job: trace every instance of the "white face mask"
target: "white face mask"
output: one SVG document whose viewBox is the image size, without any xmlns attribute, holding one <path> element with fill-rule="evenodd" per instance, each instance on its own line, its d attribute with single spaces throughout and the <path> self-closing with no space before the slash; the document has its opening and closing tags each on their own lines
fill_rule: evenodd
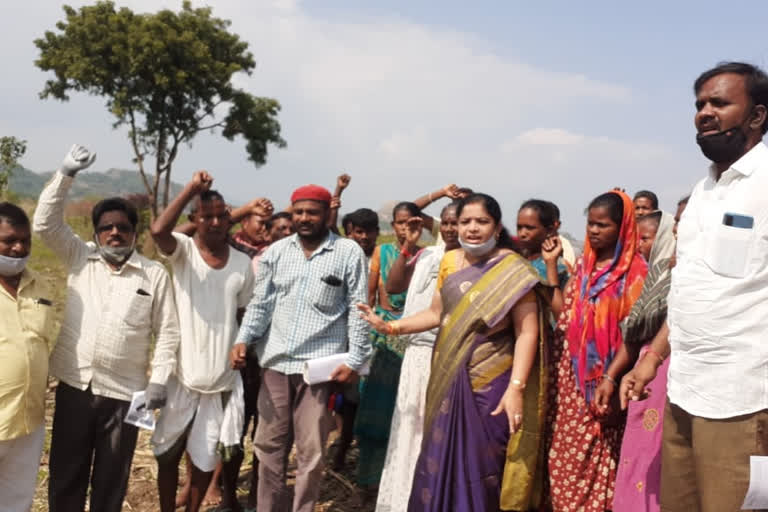
<svg viewBox="0 0 768 512">
<path fill-rule="evenodd" d="M 476 258 L 484 256 L 492 251 L 497 246 L 497 239 L 492 235 L 487 241 L 479 244 L 474 244 L 466 242 L 459 236 L 459 244 L 465 252 L 471 256 Z"/>
<path fill-rule="evenodd" d="M 136 239 L 135 235 L 131 244 L 128 246 L 113 247 L 108 245 L 103 247 L 100 243 L 97 236 L 94 237 L 100 254 L 104 260 L 111 264 L 120 266 L 126 262 L 130 257 L 135 248 Z"/>
<path fill-rule="evenodd" d="M 29 256 L 22 258 L 16 258 L 0 255 L 0 276 L 9 277 L 15 276 L 23 272 L 29 259 Z"/>
</svg>

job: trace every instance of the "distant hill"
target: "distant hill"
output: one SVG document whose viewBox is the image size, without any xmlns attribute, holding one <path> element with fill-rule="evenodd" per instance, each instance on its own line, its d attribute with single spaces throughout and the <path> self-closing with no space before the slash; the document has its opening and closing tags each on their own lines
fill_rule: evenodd
<svg viewBox="0 0 768 512">
<path fill-rule="evenodd" d="M 146 194 L 146 190 L 138 172 L 132 170 L 110 169 L 105 172 L 86 171 L 79 173 L 72 187 L 70 197 L 76 200 L 87 198 L 100 198 L 114 196 L 125 196 L 131 194 Z M 37 173 L 19 166 L 13 173 L 9 183 L 10 190 L 22 197 L 38 198 L 44 186 L 52 176 L 53 172 Z M 174 197 L 184 188 L 175 182 L 171 182 L 171 190 L 170 197 Z M 150 174 L 149 179 L 153 179 Z"/>
</svg>

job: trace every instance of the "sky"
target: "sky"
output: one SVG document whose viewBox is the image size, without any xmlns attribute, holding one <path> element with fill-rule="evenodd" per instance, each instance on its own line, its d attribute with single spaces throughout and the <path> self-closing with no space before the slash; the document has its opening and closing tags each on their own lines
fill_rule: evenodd
<svg viewBox="0 0 768 512">
<path fill-rule="evenodd" d="M 211 5 L 215 16 L 232 20 L 231 29 L 249 43 L 258 65 L 253 75 L 236 76 L 236 84 L 253 94 L 277 98 L 283 107 L 279 117 L 287 148 L 271 148 L 267 164 L 256 169 L 247 159 L 244 142 L 205 133 L 183 148 L 173 168 L 173 179 L 184 184 L 196 169 L 206 169 L 214 176 L 214 187 L 235 205 L 265 195 L 282 209 L 295 187 L 312 182 L 332 188 L 339 173 L 348 172 L 353 179 L 342 199 L 342 213 L 364 206 L 375 209 L 394 200 L 410 200 L 451 183 L 489 193 L 502 204 L 505 222 L 513 227 L 518 206 L 534 196 L 558 203 L 566 230 L 580 237 L 584 231 L 584 209 L 593 197 L 617 185 L 632 193 L 645 188 L 657 192 L 663 208 L 673 212 L 676 204 L 706 172 L 707 163 L 695 142 L 692 83 L 698 74 L 723 60 L 742 60 L 768 67 L 768 38 L 763 37 L 768 5 L 764 0 L 742 1 L 737 9 L 715 1 L 573 2 L 418 0 L 381 2 L 342 0 L 211 0 L 192 2 L 194 6 Z M 39 172 L 55 169 L 73 142 L 83 144 L 99 153 L 93 171 L 134 167 L 126 130 L 115 130 L 102 98 L 73 93 L 69 102 L 38 99 L 47 75 L 33 65 L 39 53 L 32 42 L 64 17 L 59 1 L 28 0 L 14 4 L 13 14 L 0 18 L 2 71 L 0 134 L 27 139 L 28 151 L 20 163 Z M 179 9 L 181 0 L 116 0 L 116 4 L 144 12 L 164 8 Z M 438 214 L 441 202 L 428 211 Z"/>
</svg>

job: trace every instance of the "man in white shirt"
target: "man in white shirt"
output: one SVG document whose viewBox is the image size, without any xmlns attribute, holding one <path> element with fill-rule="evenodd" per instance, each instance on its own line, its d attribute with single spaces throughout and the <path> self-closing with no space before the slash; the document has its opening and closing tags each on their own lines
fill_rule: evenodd
<svg viewBox="0 0 768 512">
<path fill-rule="evenodd" d="M 767 129 L 768 77 L 763 71 L 748 64 L 726 63 L 702 74 L 695 82 L 697 140 L 705 156 L 713 162 L 708 175 L 697 184 L 678 227 L 677 264 L 673 270 L 668 312 L 671 357 L 663 435 L 661 510 L 667 512 L 716 512 L 740 510 L 748 487 L 751 455 L 768 455 L 768 222 L 768 147 L 761 142 Z"/>
<path fill-rule="evenodd" d="M 243 385 L 239 372 L 230 369 L 228 357 L 238 331 L 238 314 L 248 303 L 253 292 L 254 278 L 251 261 L 245 254 L 229 248 L 228 231 L 231 226 L 229 209 L 219 193 L 210 189 L 213 179 L 206 171 L 198 171 L 184 189 L 152 224 L 151 232 L 157 246 L 171 266 L 181 334 L 176 371 L 168 381 L 168 405 L 161 413 L 152 441 L 159 468 L 158 478 L 161 512 L 175 511 L 175 499 L 178 476 L 178 466 L 185 449 L 190 455 L 190 490 L 187 500 L 187 511 L 195 512 L 199 509 L 219 458 L 218 445 L 222 447 L 225 478 L 233 468 L 239 468 L 239 460 L 233 456 L 239 453 L 244 411 Z M 185 206 L 193 201 L 190 219 L 195 225 L 195 233 L 192 237 L 172 232 Z M 223 496 L 222 508 L 237 508 L 235 488 Z"/>
<path fill-rule="evenodd" d="M 134 392 L 146 389 L 147 408 L 159 408 L 165 404 L 165 384 L 176 363 L 176 351 L 179 341 L 178 321 L 169 275 L 163 266 L 135 252 L 138 215 L 132 203 L 120 198 L 104 199 L 93 208 L 92 217 L 95 233 L 93 241 L 82 241 L 64 221 L 64 204 L 77 172 L 89 166 L 96 157 L 86 149 L 75 144 L 41 194 L 33 223 L 33 230 L 61 259 L 67 269 L 67 302 L 58 341 L 50 359 L 50 372 L 60 380 L 57 390 L 50 455 L 49 510 L 53 512 L 82 512 L 90 482 L 90 511 L 120 512 L 126 491 L 138 430 L 123 421 Z M 147 382 L 152 338 L 155 342 L 151 376 Z"/>
</svg>

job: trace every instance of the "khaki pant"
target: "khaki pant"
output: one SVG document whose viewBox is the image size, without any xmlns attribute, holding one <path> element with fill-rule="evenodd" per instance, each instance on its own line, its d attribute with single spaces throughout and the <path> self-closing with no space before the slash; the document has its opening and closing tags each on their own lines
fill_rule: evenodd
<svg viewBox="0 0 768 512">
<path fill-rule="evenodd" d="M 663 429 L 661 505 L 662 512 L 736 512 L 740 510 L 748 488 L 750 475 L 750 455 L 768 455 L 768 411 L 724 419 L 710 419 L 694 416 L 668 401 L 666 406 Z"/>
<path fill-rule="evenodd" d="M 266 368 L 262 373 L 262 380 L 258 398 L 258 422 L 254 443 L 255 453 L 259 461 L 258 478 L 258 510 L 265 512 L 312 512 L 318 497 L 322 476 L 325 447 L 331 424 L 329 412 L 327 408 L 331 383 L 307 385 L 300 374 L 286 375 Z M 288 457 L 295 438 L 297 472 L 292 508 L 287 504 L 286 473 Z"/>
</svg>

